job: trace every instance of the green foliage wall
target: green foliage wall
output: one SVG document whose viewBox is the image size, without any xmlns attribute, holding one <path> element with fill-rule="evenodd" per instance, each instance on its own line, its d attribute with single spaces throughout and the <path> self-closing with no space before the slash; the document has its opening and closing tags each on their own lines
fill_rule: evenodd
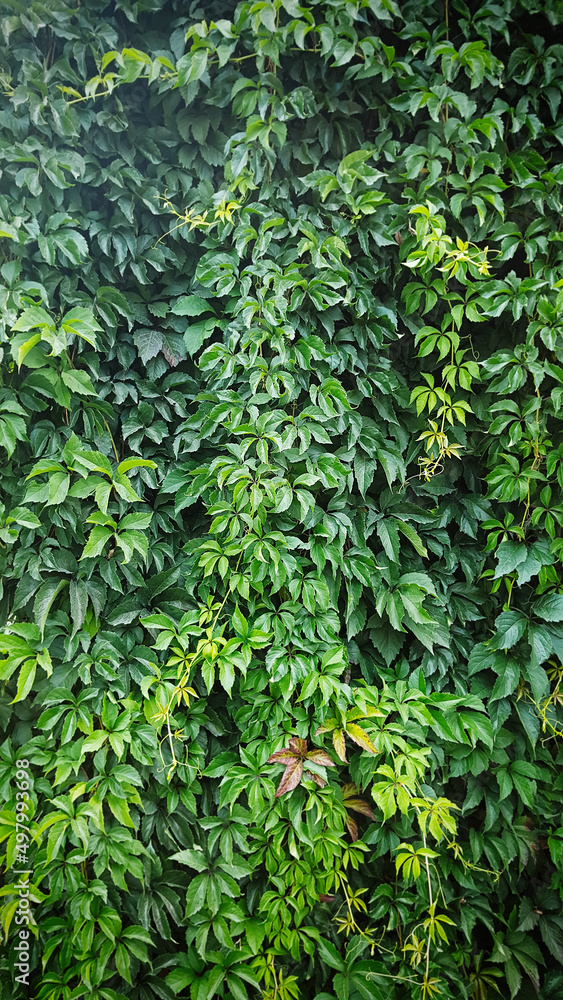
<svg viewBox="0 0 563 1000">
<path fill-rule="evenodd" d="M 1 747 L 4 954 L 0 968 L 3 995 L 53 1000 L 314 998 L 318 1000 L 563 997 L 561 702 L 563 644 L 562 351 L 563 16 L 557 0 L 499 0 L 490 4 L 421 0 L 204 0 L 3 1 L 1 15 L 0 203 L 2 360 L 0 397 Z M 21 920 L 21 870 L 30 870 L 31 921 Z"/>
</svg>

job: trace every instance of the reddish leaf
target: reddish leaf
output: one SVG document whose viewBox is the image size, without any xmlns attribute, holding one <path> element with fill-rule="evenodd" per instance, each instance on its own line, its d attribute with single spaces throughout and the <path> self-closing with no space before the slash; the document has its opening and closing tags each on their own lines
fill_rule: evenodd
<svg viewBox="0 0 563 1000">
<path fill-rule="evenodd" d="M 358 828 L 356 822 L 351 816 L 346 816 L 346 826 L 353 842 L 357 841 L 359 836 L 358 832 Z"/>
<path fill-rule="evenodd" d="M 286 765 L 290 764 L 295 760 L 301 759 L 299 755 L 293 753 L 286 748 L 282 750 L 274 752 L 268 759 L 268 763 L 282 763 Z"/>
<path fill-rule="evenodd" d="M 348 783 L 342 787 L 342 794 L 343 800 L 346 810 L 352 809 L 366 816 L 371 819 L 375 819 L 375 815 L 369 803 L 358 797 L 358 791 L 356 785 L 352 783 Z M 346 825 L 348 830 L 353 841 L 358 840 L 358 828 L 355 820 L 347 812 Z"/>
<path fill-rule="evenodd" d="M 343 801 L 350 797 L 356 797 L 358 794 L 358 789 L 354 783 L 347 783 L 342 786 L 342 793 Z"/>
<path fill-rule="evenodd" d="M 179 358 L 175 357 L 173 353 L 170 350 L 168 346 L 164 343 L 162 348 L 162 352 L 164 355 L 168 363 L 173 367 L 177 366 Z"/>
<path fill-rule="evenodd" d="M 326 780 L 319 775 L 313 772 L 309 771 L 305 771 L 305 776 L 309 779 L 313 780 L 321 789 L 327 784 Z"/>
<path fill-rule="evenodd" d="M 351 798 L 346 800 L 344 804 L 347 809 L 351 809 L 366 816 L 375 821 L 375 815 L 370 805 L 365 801 L 359 798 Z"/>
<path fill-rule="evenodd" d="M 335 766 L 331 758 L 325 751 L 318 749 L 307 752 L 308 740 L 293 736 L 289 741 L 289 747 L 275 752 L 269 758 L 268 763 L 281 763 L 286 765 L 286 769 L 276 793 L 276 798 L 294 789 L 299 783 L 303 774 L 303 760 L 307 759 L 320 766 Z M 307 770 L 306 776 L 311 779 L 320 787 L 324 787 L 326 783 L 325 779 Z"/>
<path fill-rule="evenodd" d="M 326 751 L 320 750 L 313 750 L 307 754 L 307 759 L 321 766 L 332 767 L 336 766 Z"/>
<path fill-rule="evenodd" d="M 297 755 L 304 758 L 307 754 L 307 740 L 298 737 L 294 737 L 289 740 L 289 747 L 292 752 Z"/>
<path fill-rule="evenodd" d="M 301 760 L 293 756 L 291 763 L 287 766 L 276 793 L 275 797 L 279 797 L 287 792 L 291 791 L 299 785 L 303 772 L 303 764 Z"/>
</svg>

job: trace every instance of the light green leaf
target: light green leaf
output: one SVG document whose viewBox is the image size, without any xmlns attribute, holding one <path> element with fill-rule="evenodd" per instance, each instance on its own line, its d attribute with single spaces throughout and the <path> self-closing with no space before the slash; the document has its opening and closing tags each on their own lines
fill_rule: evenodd
<svg viewBox="0 0 563 1000">
<path fill-rule="evenodd" d="M 120 476 L 132 469 L 137 468 L 144 467 L 156 469 L 157 467 L 154 461 L 137 457 L 132 457 L 121 462 L 118 466 L 117 471 Z"/>
<path fill-rule="evenodd" d="M 101 554 L 105 547 L 109 539 L 113 537 L 113 532 L 109 529 L 100 525 L 96 525 L 90 533 L 89 537 L 81 555 L 80 560 L 87 558 L 93 558 Z"/>
<path fill-rule="evenodd" d="M 16 695 L 10 704 L 23 700 L 29 693 L 32 687 L 35 678 L 37 666 L 37 662 L 35 658 L 30 658 L 24 662 L 19 673 Z"/>
</svg>

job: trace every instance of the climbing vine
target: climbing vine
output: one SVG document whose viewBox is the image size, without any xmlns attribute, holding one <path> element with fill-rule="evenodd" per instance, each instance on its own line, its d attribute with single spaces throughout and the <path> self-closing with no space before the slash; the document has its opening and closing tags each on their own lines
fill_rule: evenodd
<svg viewBox="0 0 563 1000">
<path fill-rule="evenodd" d="M 45 1000 L 256 1000 L 559 999 L 563 994 L 561 758 L 563 653 L 563 524 L 562 17 L 557 0 L 504 0 L 476 8 L 462 0 L 208 0 L 91 0 L 87 3 L 1 1 L 0 194 L 0 565 L 0 745 L 3 992 Z"/>
</svg>

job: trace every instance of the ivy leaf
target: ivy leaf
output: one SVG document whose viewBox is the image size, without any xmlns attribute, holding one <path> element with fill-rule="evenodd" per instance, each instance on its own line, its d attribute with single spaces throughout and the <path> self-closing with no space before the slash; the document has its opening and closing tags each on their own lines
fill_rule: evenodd
<svg viewBox="0 0 563 1000">
<path fill-rule="evenodd" d="M 276 792 L 276 798 L 292 790 L 298 786 L 301 780 L 303 773 L 303 759 L 296 755 L 292 755 L 287 761 L 286 769 Z M 274 762 L 270 757 L 269 762 Z"/>
<path fill-rule="evenodd" d="M 527 619 L 520 611 L 507 611 L 501 613 L 495 621 L 496 633 L 487 645 L 493 651 L 501 649 L 511 649 L 521 637 L 525 634 L 527 626 Z"/>
<path fill-rule="evenodd" d="M 563 594 L 546 594 L 535 601 L 532 607 L 533 613 L 543 620 L 550 622 L 558 622 L 563 621 Z"/>
<path fill-rule="evenodd" d="M 97 345 L 96 336 L 102 329 L 91 310 L 87 308 L 77 306 L 64 315 L 61 321 L 61 328 L 66 335 L 75 335 L 83 339 L 95 349 Z"/>
<path fill-rule="evenodd" d="M 372 741 L 362 728 L 356 724 L 352 723 L 347 723 L 346 732 L 355 743 L 363 749 L 370 753 L 375 754 L 379 752 L 374 745 Z"/>
<path fill-rule="evenodd" d="M 10 704 L 13 704 L 26 698 L 32 688 L 36 673 L 37 665 L 37 660 L 34 658 L 30 658 L 23 663 L 19 674 L 16 695 Z"/>
<path fill-rule="evenodd" d="M 57 596 L 68 583 L 68 581 L 63 579 L 52 579 L 45 582 L 40 588 L 35 598 L 34 605 L 34 615 L 35 621 L 41 632 L 41 636 L 43 637 L 48 616 L 54 602 Z"/>
<path fill-rule="evenodd" d="M 172 307 L 172 312 L 177 315 L 184 316 L 198 316 L 205 312 L 214 312 L 212 305 L 206 300 L 197 295 L 190 295 L 181 297 L 175 301 Z"/>
<path fill-rule="evenodd" d="M 113 536 L 113 532 L 108 528 L 96 524 L 92 529 L 79 560 L 86 558 L 93 558 L 100 555 L 103 551 L 107 543 Z"/>
<path fill-rule="evenodd" d="M 163 347 L 163 338 L 161 333 L 153 329 L 147 328 L 140 328 L 134 334 L 134 341 L 142 361 L 146 365 L 149 361 L 157 356 Z"/>
<path fill-rule="evenodd" d="M 191 325 L 187 329 L 184 334 L 184 340 L 187 351 L 191 358 L 200 350 L 204 343 L 212 334 L 219 324 L 219 320 L 214 318 L 207 319 Z"/>
<path fill-rule="evenodd" d="M 92 396 L 96 396 L 97 394 L 87 373 L 76 369 L 61 372 L 63 381 L 70 391 L 81 395 Z"/>
</svg>

